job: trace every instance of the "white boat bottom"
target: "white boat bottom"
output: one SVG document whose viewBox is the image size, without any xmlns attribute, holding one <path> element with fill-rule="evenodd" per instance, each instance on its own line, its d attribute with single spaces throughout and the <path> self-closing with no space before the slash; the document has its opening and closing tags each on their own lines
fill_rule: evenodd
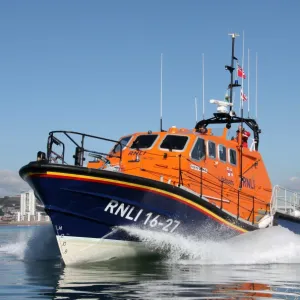
<svg viewBox="0 0 300 300">
<path fill-rule="evenodd" d="M 127 258 L 132 258 L 137 256 L 150 254 L 151 252 L 144 247 L 142 243 L 107 239 L 87 238 L 68 236 L 63 236 L 57 235 L 56 237 L 63 261 L 64 261 L 65 265 L 74 265 L 107 261 L 109 260 Z"/>
</svg>

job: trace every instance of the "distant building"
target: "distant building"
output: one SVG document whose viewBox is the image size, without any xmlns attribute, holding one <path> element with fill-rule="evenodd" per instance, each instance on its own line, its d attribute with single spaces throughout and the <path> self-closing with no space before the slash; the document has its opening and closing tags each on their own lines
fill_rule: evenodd
<svg viewBox="0 0 300 300">
<path fill-rule="evenodd" d="M 29 190 L 31 191 L 21 193 L 20 202 L 20 212 L 21 216 L 27 215 L 34 216 L 36 212 L 36 199 L 33 190 Z"/>
<path fill-rule="evenodd" d="M 0 199 L 0 222 L 12 222 L 16 221 L 19 222 L 23 221 L 28 222 L 50 222 L 49 216 L 45 213 L 44 209 L 44 205 L 35 197 L 33 189 L 26 192 L 22 192 L 20 195 L 12 196 L 7 196 Z"/>
<path fill-rule="evenodd" d="M 22 192 L 20 196 L 20 210 L 17 214 L 17 221 L 50 221 L 49 216 L 46 215 L 44 211 L 44 207 L 42 203 L 35 197 L 34 192 L 33 190 L 30 190 L 26 192 Z"/>
</svg>

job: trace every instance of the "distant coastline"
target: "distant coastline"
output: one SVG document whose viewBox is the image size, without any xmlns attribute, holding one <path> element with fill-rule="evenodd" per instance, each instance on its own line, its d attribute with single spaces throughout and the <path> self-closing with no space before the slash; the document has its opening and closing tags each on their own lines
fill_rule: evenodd
<svg viewBox="0 0 300 300">
<path fill-rule="evenodd" d="M 3 222 L 4 221 L 0 222 L 0 226 L 31 226 L 44 225 L 48 225 L 52 223 L 49 221 L 17 221 Z"/>
</svg>

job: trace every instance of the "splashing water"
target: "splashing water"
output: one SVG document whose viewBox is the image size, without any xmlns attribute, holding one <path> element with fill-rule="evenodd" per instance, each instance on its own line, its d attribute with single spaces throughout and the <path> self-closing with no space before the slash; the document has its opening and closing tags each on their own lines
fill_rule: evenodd
<svg viewBox="0 0 300 300">
<path fill-rule="evenodd" d="M 279 226 L 277 226 L 246 233 L 223 241 L 215 241 L 206 239 L 198 240 L 180 235 L 149 231 L 134 227 L 121 227 L 120 229 L 125 230 L 129 235 L 137 237 L 151 252 L 156 252 L 164 256 L 170 263 L 193 264 L 213 265 L 218 264 L 260 264 L 283 263 L 300 263 L 300 237 L 287 229 Z"/>
<path fill-rule="evenodd" d="M 20 231 L 14 242 L 10 242 L 1 246 L 0 248 L 0 252 L 8 254 L 13 256 L 20 260 L 27 261 L 50 260 L 59 258 L 59 250 L 54 232 L 52 226 L 44 225 L 46 226 L 33 227 L 28 230 L 24 231 Z"/>
<path fill-rule="evenodd" d="M 153 253 L 161 255 L 168 263 L 211 265 L 238 264 L 260 264 L 283 263 L 300 263 L 300 236 L 295 234 L 287 229 L 279 226 L 253 231 L 222 241 L 215 241 L 206 237 L 202 239 L 189 237 L 182 235 L 145 230 L 135 227 L 126 226 L 118 228 L 126 231 L 129 235 L 138 237 L 145 247 Z M 55 235 L 51 226 L 32 227 L 31 230 L 21 231 L 14 242 L 10 242 L 0 247 L 0 252 L 8 254 L 13 256 L 20 260 L 29 261 L 47 260 L 58 259 L 60 255 Z"/>
</svg>

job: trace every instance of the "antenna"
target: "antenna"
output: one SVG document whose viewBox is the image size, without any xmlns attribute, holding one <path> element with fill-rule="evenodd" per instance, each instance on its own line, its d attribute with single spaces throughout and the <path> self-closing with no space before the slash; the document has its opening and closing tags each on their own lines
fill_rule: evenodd
<svg viewBox="0 0 300 300">
<path fill-rule="evenodd" d="M 248 47 L 248 92 L 247 90 L 248 94 L 248 118 L 250 118 L 250 50 Z"/>
<path fill-rule="evenodd" d="M 255 94 L 256 110 L 256 115 L 255 113 L 256 117 L 256 121 L 258 118 L 258 108 L 257 101 L 258 103 L 257 96 L 257 81 L 258 65 L 258 55 L 256 51 L 256 85 L 255 83 L 256 87 L 255 90 Z"/>
<path fill-rule="evenodd" d="M 195 111 L 196 123 L 197 125 L 197 98 L 195 95 Z"/>
<path fill-rule="evenodd" d="M 161 52 L 161 79 L 160 94 L 160 129 L 161 133 L 163 131 L 162 126 L 162 84 L 163 68 L 162 69 L 163 61 L 163 55 Z"/>
<path fill-rule="evenodd" d="M 240 95 L 240 101 L 241 125 L 241 129 L 239 134 L 240 136 L 240 170 L 239 175 L 240 179 L 239 188 L 241 191 L 243 184 L 243 150 L 242 139 L 243 121 L 244 121 L 243 116 L 244 97 L 243 83 L 244 77 L 244 35 L 244 30 L 243 30 L 242 49 L 242 83 Z"/>
<path fill-rule="evenodd" d="M 242 80 L 241 78 L 242 82 L 241 86 L 240 101 L 241 117 L 242 119 L 243 117 L 243 111 L 244 101 L 243 97 L 244 91 L 244 74 L 242 74 Z M 241 72 L 244 72 L 244 32 L 243 30 L 242 43 L 242 69 L 243 71 Z"/>
<path fill-rule="evenodd" d="M 234 60 L 238 60 L 237 59 L 234 55 L 234 50 L 235 38 L 239 36 L 239 35 L 235 33 L 231 33 L 229 34 L 232 38 L 232 51 L 231 60 L 231 64 L 230 66 L 226 65 L 225 68 L 226 70 L 230 71 L 231 75 L 231 78 L 229 86 L 230 92 L 230 100 L 229 98 L 230 103 L 232 103 L 233 95 L 233 87 L 241 86 L 237 83 L 233 83 L 233 72 L 235 68 L 234 67 Z M 232 109 L 232 106 L 230 106 L 230 113 Z"/>
<path fill-rule="evenodd" d="M 204 121 L 205 115 L 205 107 L 204 92 L 204 52 L 202 55 L 202 116 Z"/>
</svg>

